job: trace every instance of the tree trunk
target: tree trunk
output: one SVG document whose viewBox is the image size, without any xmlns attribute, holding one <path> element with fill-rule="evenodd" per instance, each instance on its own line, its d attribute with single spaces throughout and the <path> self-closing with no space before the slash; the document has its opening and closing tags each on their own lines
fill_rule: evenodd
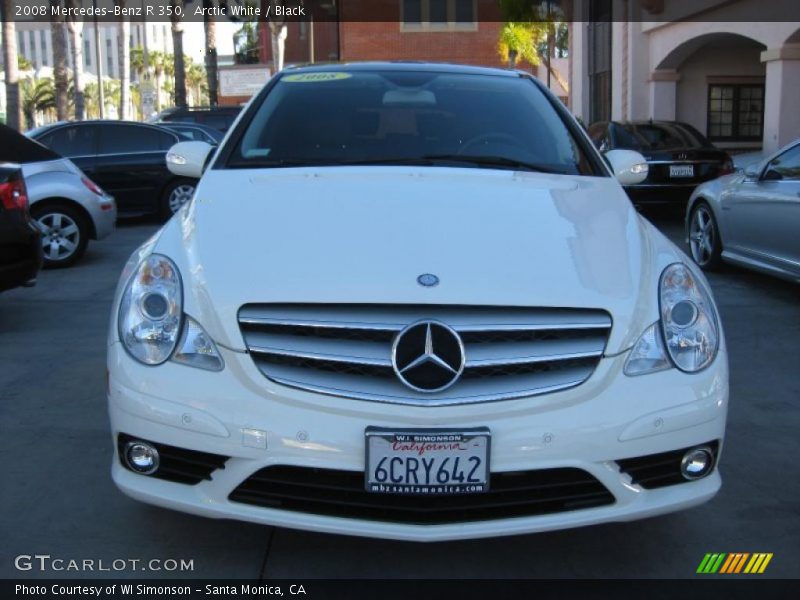
<svg viewBox="0 0 800 600">
<path fill-rule="evenodd" d="M 83 22 L 75 20 L 74 17 L 67 19 L 67 27 L 69 35 L 69 44 L 72 57 L 73 67 L 73 86 L 75 119 L 80 120 L 85 119 L 85 102 L 83 72 L 84 68 L 83 43 L 82 42 Z M 79 0 L 67 0 L 68 7 L 73 8 L 79 8 Z"/>
<path fill-rule="evenodd" d="M 509 69 L 515 69 L 516 67 L 517 51 L 510 48 L 508 53 L 509 59 Z"/>
<path fill-rule="evenodd" d="M 120 82 L 120 95 L 119 118 L 123 120 L 130 119 L 129 107 L 130 90 L 129 92 L 130 80 L 130 21 L 125 17 L 121 17 L 118 26 L 118 51 Z M 126 0 L 116 0 L 117 5 L 124 7 Z"/>
<path fill-rule="evenodd" d="M 216 40 L 216 22 L 213 17 L 207 14 L 204 16 L 205 36 L 205 64 L 207 79 L 209 103 L 212 107 L 218 105 L 218 70 Z M 213 8 L 214 4 L 214 0 L 203 0 L 204 8 Z"/>
<path fill-rule="evenodd" d="M 187 103 L 186 98 L 186 89 L 185 68 L 183 50 L 183 27 L 181 21 L 181 17 L 173 13 L 171 18 L 172 24 L 173 47 L 174 57 L 174 85 L 175 105 L 179 107 L 186 107 Z M 170 3 L 173 8 L 178 6 L 183 7 L 183 0 L 171 0 Z"/>
<path fill-rule="evenodd" d="M 284 62 L 284 56 L 285 42 L 288 30 L 285 21 L 275 22 L 270 20 L 269 24 L 271 33 L 271 40 L 273 60 L 273 74 L 277 73 L 283 68 Z"/>
<path fill-rule="evenodd" d="M 20 131 L 22 124 L 22 117 L 20 107 L 20 95 L 18 75 L 17 43 L 15 25 L 13 19 L 14 6 L 10 0 L 1 0 L 0 7 L 3 31 L 3 37 L 2 41 L 5 73 L 6 103 L 6 125 Z"/>
<path fill-rule="evenodd" d="M 68 84 L 67 61 L 67 48 L 65 32 L 64 15 L 59 13 L 53 16 L 51 24 L 52 47 L 54 66 L 55 99 L 57 119 L 60 121 L 67 119 L 68 107 Z M 59 8 L 61 4 L 60 0 L 50 0 L 50 4 L 53 9 Z"/>
</svg>

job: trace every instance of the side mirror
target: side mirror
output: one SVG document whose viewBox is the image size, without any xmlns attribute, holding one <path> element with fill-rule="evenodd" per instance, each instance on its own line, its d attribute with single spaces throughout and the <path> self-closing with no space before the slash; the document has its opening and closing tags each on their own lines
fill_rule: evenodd
<svg viewBox="0 0 800 600">
<path fill-rule="evenodd" d="M 605 154 L 619 183 L 623 185 L 634 185 L 642 182 L 647 178 L 649 171 L 649 167 L 646 160 L 643 155 L 635 151 L 618 149 L 608 151 Z"/>
<path fill-rule="evenodd" d="M 759 164 L 751 164 L 745 168 L 744 172 L 746 179 L 753 181 L 758 180 L 760 173 Z"/>
<path fill-rule="evenodd" d="M 202 141 L 188 141 L 184 142 L 180 142 L 171 147 L 166 155 L 166 163 L 169 171 L 176 175 L 192 178 L 199 179 L 202 175 L 206 161 L 213 147 L 207 143 Z"/>
</svg>

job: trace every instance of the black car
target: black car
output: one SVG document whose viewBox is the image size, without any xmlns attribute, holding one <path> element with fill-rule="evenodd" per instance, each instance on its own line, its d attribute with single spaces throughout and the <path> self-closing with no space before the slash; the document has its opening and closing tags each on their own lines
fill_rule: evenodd
<svg viewBox="0 0 800 600">
<path fill-rule="evenodd" d="M 592 124 L 587 132 L 597 148 L 602 152 L 617 149 L 633 150 L 641 153 L 647 160 L 649 167 L 649 175 L 643 183 L 625 188 L 630 198 L 636 203 L 667 202 L 685 203 L 697 185 L 704 182 L 732 172 L 734 168 L 731 157 L 724 151 L 716 148 L 702 134 L 689 124 L 679 122 L 657 121 L 635 121 L 631 122 L 600 122 Z"/>
<path fill-rule="evenodd" d="M 175 132 L 189 140 L 194 141 L 202 141 L 214 146 L 218 145 L 224 137 L 225 133 L 217 129 L 196 123 L 161 122 L 157 125 Z"/>
<path fill-rule="evenodd" d="M 197 180 L 177 177 L 167 169 L 165 159 L 167 151 L 175 144 L 186 140 L 180 134 L 160 127 L 135 122 L 117 121 L 83 121 L 58 123 L 33 130 L 28 135 L 63 156 L 69 158 L 92 180 L 116 199 L 119 214 L 129 215 L 156 213 L 167 219 L 192 197 Z"/>
<path fill-rule="evenodd" d="M 227 131 L 241 111 L 241 106 L 220 106 L 218 107 L 175 107 L 163 110 L 159 114 L 155 116 L 152 122 L 157 123 L 161 122 L 180 123 L 196 123 L 216 129 L 222 132 Z"/>
<path fill-rule="evenodd" d="M 39 231 L 28 213 L 28 201 L 26 189 L 20 166 L 9 163 L 0 163 L 0 292 L 23 285 L 32 285 L 42 264 L 43 252 Z"/>
</svg>

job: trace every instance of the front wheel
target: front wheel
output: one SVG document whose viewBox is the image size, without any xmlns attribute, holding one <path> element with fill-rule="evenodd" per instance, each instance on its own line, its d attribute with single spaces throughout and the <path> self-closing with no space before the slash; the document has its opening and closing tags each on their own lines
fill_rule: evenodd
<svg viewBox="0 0 800 600">
<path fill-rule="evenodd" d="M 177 180 L 170 183 L 164 191 L 161 204 L 161 214 L 164 219 L 168 219 L 173 215 L 184 205 L 192 199 L 196 186 L 196 182 L 192 180 Z"/>
<path fill-rule="evenodd" d="M 693 260 L 704 270 L 713 270 L 720 266 L 722 247 L 718 227 L 712 211 L 706 202 L 700 202 L 692 210 L 689 222 L 689 245 Z"/>
<path fill-rule="evenodd" d="M 30 210 L 32 216 L 40 226 L 45 268 L 59 268 L 73 265 L 84 253 L 88 243 L 89 229 L 85 219 L 81 213 L 73 207 L 63 204 L 53 204 L 47 205 L 35 204 Z"/>
</svg>

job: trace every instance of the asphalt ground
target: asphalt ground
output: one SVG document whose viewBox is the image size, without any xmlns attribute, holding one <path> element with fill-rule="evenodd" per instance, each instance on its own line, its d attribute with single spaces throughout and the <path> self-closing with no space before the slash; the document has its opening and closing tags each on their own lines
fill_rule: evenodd
<svg viewBox="0 0 800 600">
<path fill-rule="evenodd" d="M 795 578 L 800 574 L 800 335 L 800 286 L 730 267 L 710 276 L 727 338 L 731 375 L 731 397 L 726 445 L 721 467 L 723 490 L 708 504 L 686 511 L 643 521 L 497 539 L 431 544 L 405 543 L 294 531 L 231 521 L 205 519 L 137 503 L 116 490 L 109 473 L 112 449 L 105 400 L 105 345 L 111 299 L 120 270 L 131 251 L 158 228 L 153 222 L 124 222 L 108 240 L 91 243 L 85 258 L 71 269 L 42 272 L 37 286 L 0 294 L 0 422 L 3 483 L 0 487 L 0 578 L 43 577 L 360 578 L 691 578 L 706 552 L 770 552 L 775 554 L 763 577 Z M 87 559 L 109 566 L 115 559 L 192 559 L 193 571 L 40 571 L 37 563 L 27 572 L 15 568 L 15 557 L 36 554 L 81 562 Z M 680 217 L 654 213 L 648 215 L 675 242 L 683 244 Z"/>
</svg>

